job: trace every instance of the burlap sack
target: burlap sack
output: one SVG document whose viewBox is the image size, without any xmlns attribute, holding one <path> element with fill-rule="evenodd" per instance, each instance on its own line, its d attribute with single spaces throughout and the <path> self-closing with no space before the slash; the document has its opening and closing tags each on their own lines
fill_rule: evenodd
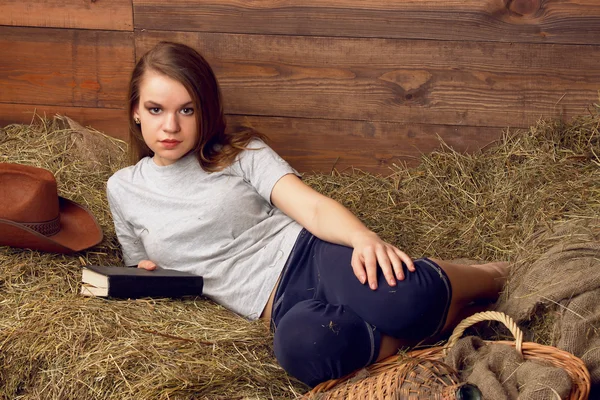
<svg viewBox="0 0 600 400">
<path fill-rule="evenodd" d="M 561 315 L 555 325 L 556 347 L 566 350 L 576 355 L 582 359 L 586 365 L 589 371 L 592 385 L 600 385 L 600 336 L 599 332 L 600 322 L 600 289 L 581 294 L 568 302 L 568 306 L 562 310 Z"/>
<path fill-rule="evenodd" d="M 486 343 L 478 337 L 466 337 L 459 340 L 449 352 L 445 359 L 446 363 L 459 371 L 461 380 L 476 385 L 483 394 L 484 399 L 495 400 L 505 400 L 520 399 L 541 400 L 554 399 L 558 396 L 562 399 L 567 398 L 570 392 L 572 384 L 570 377 L 563 369 L 529 360 L 524 360 L 518 352 L 512 347 L 504 344 Z"/>
<path fill-rule="evenodd" d="M 542 230 L 535 235 L 523 246 L 523 250 L 513 266 L 513 270 L 496 310 L 508 314 L 520 325 L 525 325 L 535 313 L 537 318 L 544 318 L 546 314 L 550 320 L 554 320 L 550 345 L 560 348 L 582 358 L 590 372 L 593 392 L 595 386 L 600 385 L 600 219 L 572 221 Z"/>
</svg>

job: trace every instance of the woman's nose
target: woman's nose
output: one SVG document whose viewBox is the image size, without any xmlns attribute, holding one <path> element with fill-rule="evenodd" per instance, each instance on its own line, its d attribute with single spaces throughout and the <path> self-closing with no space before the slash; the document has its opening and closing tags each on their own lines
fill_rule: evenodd
<svg viewBox="0 0 600 400">
<path fill-rule="evenodd" d="M 178 120 L 176 114 L 168 114 L 165 121 L 164 125 L 164 129 L 166 132 L 173 133 L 179 132 L 180 128 Z"/>
</svg>

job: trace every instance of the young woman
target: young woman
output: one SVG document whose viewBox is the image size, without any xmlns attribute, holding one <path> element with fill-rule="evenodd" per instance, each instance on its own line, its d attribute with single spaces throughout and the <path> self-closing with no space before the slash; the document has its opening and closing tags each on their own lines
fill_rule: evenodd
<svg viewBox="0 0 600 400">
<path fill-rule="evenodd" d="M 292 375 L 311 386 L 328 379 L 337 378 L 395 353 L 399 347 L 432 337 L 451 327 L 471 302 L 481 299 L 495 300 L 506 277 L 506 263 L 493 263 L 476 266 L 460 265 L 424 258 L 413 261 L 407 254 L 382 240 L 339 203 L 313 190 L 302 182 L 296 171 L 265 144 L 263 136 L 251 130 L 227 133 L 220 92 L 214 73 L 203 57 L 190 47 L 181 44 L 162 42 L 142 57 L 133 71 L 129 88 L 130 146 L 133 165 L 119 171 L 109 179 L 106 189 L 125 264 L 151 270 L 157 266 L 186 271 L 205 276 L 205 295 L 249 319 L 262 318 L 270 322 L 274 332 L 274 352 L 280 364 Z"/>
</svg>

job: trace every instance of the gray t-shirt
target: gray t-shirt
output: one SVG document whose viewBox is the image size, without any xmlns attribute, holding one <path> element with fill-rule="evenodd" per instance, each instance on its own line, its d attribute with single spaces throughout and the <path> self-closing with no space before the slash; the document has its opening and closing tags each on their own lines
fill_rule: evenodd
<svg viewBox="0 0 600 400">
<path fill-rule="evenodd" d="M 107 181 L 107 194 L 118 238 L 122 248 L 125 265 L 133 266 L 145 259 L 151 260 L 161 267 L 190 272 L 204 277 L 204 295 L 248 319 L 257 319 L 265 306 L 302 227 L 270 203 L 270 194 L 276 182 L 286 174 L 297 172 L 262 141 L 254 140 L 247 146 L 258 150 L 243 150 L 233 164 L 219 172 L 207 172 L 202 169 L 194 155 L 190 154 L 168 166 L 158 166 L 148 156 L 135 165 L 120 170 Z"/>
</svg>

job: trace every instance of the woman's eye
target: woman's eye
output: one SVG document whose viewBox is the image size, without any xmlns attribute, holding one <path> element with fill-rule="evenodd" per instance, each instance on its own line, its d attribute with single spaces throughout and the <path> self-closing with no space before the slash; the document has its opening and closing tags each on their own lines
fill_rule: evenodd
<svg viewBox="0 0 600 400">
<path fill-rule="evenodd" d="M 194 113 L 194 109 L 192 108 L 183 108 L 181 111 L 182 114 L 187 115 L 192 115 Z"/>
<path fill-rule="evenodd" d="M 152 114 L 157 114 L 162 110 L 159 108 L 155 107 L 153 108 L 149 108 L 148 111 Z"/>
</svg>

